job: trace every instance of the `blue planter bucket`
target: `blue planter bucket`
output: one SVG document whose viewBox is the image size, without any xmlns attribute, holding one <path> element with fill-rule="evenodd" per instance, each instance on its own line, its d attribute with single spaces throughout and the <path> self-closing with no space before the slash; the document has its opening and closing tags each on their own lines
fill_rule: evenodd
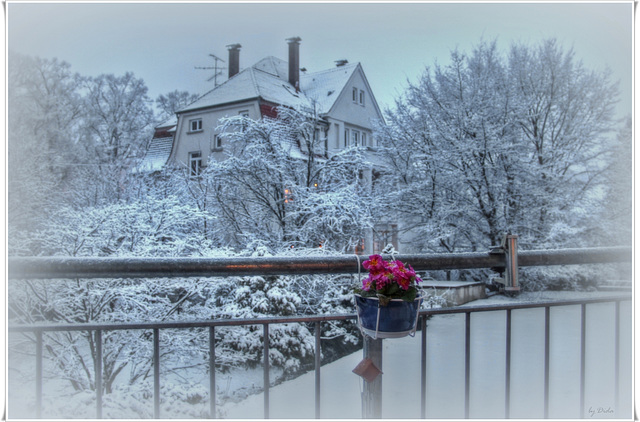
<svg viewBox="0 0 640 422">
<path fill-rule="evenodd" d="M 416 330 L 419 308 L 424 297 L 420 294 L 413 302 L 409 302 L 399 299 L 392 299 L 387 306 L 380 306 L 378 298 L 366 298 L 356 294 L 355 299 L 358 322 L 363 333 L 375 339 L 380 338 L 399 338 L 409 335 L 413 336 Z"/>
</svg>

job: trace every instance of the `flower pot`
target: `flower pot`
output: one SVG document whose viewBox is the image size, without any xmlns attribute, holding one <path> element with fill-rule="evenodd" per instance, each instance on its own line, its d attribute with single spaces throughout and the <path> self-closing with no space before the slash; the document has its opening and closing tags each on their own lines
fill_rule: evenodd
<svg viewBox="0 0 640 422">
<path fill-rule="evenodd" d="M 365 297 L 355 294 L 355 299 L 358 322 L 363 333 L 375 339 L 380 338 L 400 338 L 409 335 L 413 336 L 416 330 L 419 308 L 424 297 L 420 294 L 414 301 L 410 302 L 399 299 L 393 299 L 385 306 L 381 306 L 377 297 Z"/>
</svg>

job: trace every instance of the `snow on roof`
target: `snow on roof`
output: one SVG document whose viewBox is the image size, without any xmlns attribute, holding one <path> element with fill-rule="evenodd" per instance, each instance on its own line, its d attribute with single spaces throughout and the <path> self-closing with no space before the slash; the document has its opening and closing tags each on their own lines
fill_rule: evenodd
<svg viewBox="0 0 640 422">
<path fill-rule="evenodd" d="M 183 112 L 235 102 L 257 98 L 261 98 L 272 103 L 294 107 L 309 106 L 312 102 L 317 105 L 319 113 L 327 113 L 331 108 L 356 68 L 359 64 L 353 64 L 322 71 L 310 73 L 301 73 L 300 78 L 301 92 L 296 92 L 295 88 L 288 82 L 288 63 L 275 57 L 270 56 L 261 60 L 252 66 L 241 71 L 222 84 L 203 95 L 193 103 L 178 112 Z"/>
<path fill-rule="evenodd" d="M 141 161 L 139 168 L 140 171 L 149 172 L 160 171 L 167 162 L 171 153 L 173 144 L 173 137 L 166 137 L 162 138 L 155 138 L 151 140 L 149 147 L 144 157 Z"/>
<path fill-rule="evenodd" d="M 358 64 L 357 64 L 346 65 L 322 71 L 305 74 L 301 74 L 300 81 L 301 89 L 309 100 L 313 101 L 318 107 L 320 113 L 328 113 L 352 75 Z"/>
<path fill-rule="evenodd" d="M 160 125 L 156 126 L 156 128 L 166 128 L 172 126 L 176 126 L 178 122 L 178 119 L 176 115 L 173 116 L 167 120 L 161 123 Z"/>
<path fill-rule="evenodd" d="M 237 101 L 249 99 L 258 97 L 258 92 L 254 83 L 251 68 L 248 68 L 235 75 L 222 84 L 216 87 L 202 96 L 197 100 L 189 105 L 179 110 L 178 113 L 193 110 L 220 105 Z"/>
</svg>

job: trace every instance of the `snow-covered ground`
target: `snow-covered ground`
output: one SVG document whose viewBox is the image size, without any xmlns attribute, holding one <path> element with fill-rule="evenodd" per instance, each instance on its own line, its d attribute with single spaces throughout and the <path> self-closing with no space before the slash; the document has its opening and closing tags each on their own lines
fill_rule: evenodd
<svg viewBox="0 0 640 422">
<path fill-rule="evenodd" d="M 614 391 L 613 321 L 615 308 L 612 303 L 589 305 L 587 309 L 585 418 L 630 418 L 632 402 L 631 354 L 631 302 L 621 304 L 620 393 L 619 404 L 615 404 Z M 464 418 L 464 314 L 434 316 L 429 320 L 427 335 L 427 418 Z M 472 313 L 471 327 L 470 418 L 505 418 L 505 311 Z M 544 309 L 526 309 L 512 312 L 511 418 L 542 418 L 544 414 Z M 580 306 L 552 308 L 550 338 L 550 387 L 549 418 L 580 418 Z M 420 418 L 420 334 L 416 337 L 383 340 L 383 389 L 382 418 Z M 362 379 L 351 372 L 363 357 L 360 351 L 321 368 L 321 418 L 359 419 L 362 415 L 360 394 L 364 385 Z M 314 373 L 308 373 L 294 380 L 272 388 L 270 392 L 270 418 L 313 418 L 315 413 Z M 497 296 L 465 305 L 494 304 L 521 301 L 572 299 L 580 297 L 594 297 L 593 293 L 544 292 L 522 294 L 516 299 Z M 248 419 L 263 417 L 263 394 L 257 394 L 243 401 L 225 406 L 226 417 Z"/>
<path fill-rule="evenodd" d="M 620 395 L 619 404 L 614 400 L 613 303 L 588 305 L 587 311 L 585 417 L 631 418 L 632 307 L 630 301 L 621 304 Z M 427 418 L 464 418 L 464 314 L 436 315 L 429 320 L 427 335 Z M 505 311 L 472 313 L 471 335 L 470 414 L 472 418 L 500 419 L 505 417 Z M 512 322 L 511 418 L 543 418 L 544 330 L 544 309 L 513 310 Z M 580 398 L 580 306 L 552 307 L 550 339 L 550 418 L 578 418 Z M 420 333 L 414 337 L 383 340 L 383 418 L 420 418 Z M 360 395 L 364 381 L 351 371 L 363 357 L 360 351 L 321 367 L 321 418 L 360 419 L 362 414 Z M 312 419 L 315 414 L 315 374 L 311 372 L 270 389 L 270 418 Z M 208 375 L 200 370 L 199 375 L 190 379 L 191 387 L 172 387 L 163 380 L 161 414 L 163 418 L 206 418 L 208 409 Z M 64 381 L 48 380 L 45 384 L 44 406 L 54 413 L 42 416 L 62 418 L 95 418 L 95 402 L 91 394 L 72 393 Z M 33 418 L 34 390 L 33 382 L 23 382 L 25 377 L 33 380 L 32 360 L 9 355 L 9 418 Z M 132 394 L 126 389 L 105 396 L 105 417 L 128 418 L 152 417 L 153 402 L 148 393 Z M 258 389 L 262 386 L 262 368 L 217 375 L 218 397 Z M 234 419 L 263 418 L 263 396 L 260 392 L 238 402 L 227 401 L 218 405 L 219 416 Z M 494 296 L 464 306 L 601 296 L 605 293 L 544 292 L 540 293 L 523 293 L 516 298 Z M 275 367 L 272 380 L 278 375 Z"/>
</svg>

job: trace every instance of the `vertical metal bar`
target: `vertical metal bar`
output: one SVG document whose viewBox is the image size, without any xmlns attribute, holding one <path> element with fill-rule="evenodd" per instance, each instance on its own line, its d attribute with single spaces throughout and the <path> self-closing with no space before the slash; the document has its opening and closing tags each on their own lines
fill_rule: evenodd
<svg viewBox="0 0 640 422">
<path fill-rule="evenodd" d="M 614 386 L 615 384 L 614 390 L 615 416 L 618 417 L 620 413 L 619 393 L 620 371 L 620 355 L 619 357 L 620 349 L 620 301 L 615 301 L 615 326 L 614 331 L 615 335 L 614 344 Z"/>
<path fill-rule="evenodd" d="M 585 391 L 585 373 L 586 341 L 586 304 L 581 304 L 581 338 L 580 361 L 580 418 L 583 419 L 584 417 Z"/>
<path fill-rule="evenodd" d="M 96 419 L 102 419 L 102 411 L 103 403 L 102 405 L 103 394 L 102 357 L 103 353 L 102 338 L 102 330 L 96 330 L 95 335 L 96 350 L 95 371 L 95 378 L 96 400 Z"/>
<path fill-rule="evenodd" d="M 506 333 L 505 356 L 505 419 L 510 418 L 510 400 L 511 378 L 511 324 L 512 322 L 511 309 L 506 309 Z"/>
<path fill-rule="evenodd" d="M 465 400 L 464 409 L 465 419 L 469 419 L 470 409 L 470 336 L 471 314 L 470 312 L 466 312 L 465 323 Z"/>
<path fill-rule="evenodd" d="M 210 386 L 210 418 L 212 419 L 216 418 L 216 387 L 215 364 L 215 326 L 209 326 L 209 362 L 210 380 L 209 378 Z"/>
<path fill-rule="evenodd" d="M 321 410 L 320 408 L 321 396 L 320 390 L 321 386 L 321 330 L 320 321 L 315 322 L 315 418 L 320 420 Z"/>
<path fill-rule="evenodd" d="M 36 331 L 36 398 L 36 418 L 40 419 L 42 416 L 42 399 L 43 365 L 43 335 L 42 331 Z"/>
<path fill-rule="evenodd" d="M 545 310 L 545 318 L 544 341 L 544 418 L 549 418 L 549 397 L 550 375 L 550 307 L 546 305 Z"/>
<path fill-rule="evenodd" d="M 264 339 L 263 344 L 263 363 L 264 371 L 263 375 L 264 391 L 264 419 L 269 419 L 269 390 L 270 386 L 269 373 L 269 327 L 267 322 L 263 326 L 263 335 Z"/>
<path fill-rule="evenodd" d="M 427 373 L 427 316 L 422 314 L 421 323 L 421 390 L 421 419 L 426 419 L 426 405 Z"/>
<path fill-rule="evenodd" d="M 505 291 L 507 292 L 518 293 L 520 290 L 518 275 L 518 235 L 505 235 L 505 258 L 506 262 L 505 269 L 505 276 L 506 280 Z"/>
<path fill-rule="evenodd" d="M 382 407 L 382 374 L 379 374 L 373 381 L 369 382 L 365 381 L 364 384 L 362 399 L 363 403 L 363 419 L 380 419 Z M 382 369 L 382 361 L 383 339 L 374 339 L 364 334 L 364 345 L 363 350 L 364 358 L 369 358 L 377 368 Z"/>
<path fill-rule="evenodd" d="M 160 383 L 159 379 L 160 369 L 160 363 L 159 340 L 159 329 L 154 327 L 153 332 L 153 354 L 154 376 L 154 419 L 159 419 L 160 415 Z"/>
</svg>

